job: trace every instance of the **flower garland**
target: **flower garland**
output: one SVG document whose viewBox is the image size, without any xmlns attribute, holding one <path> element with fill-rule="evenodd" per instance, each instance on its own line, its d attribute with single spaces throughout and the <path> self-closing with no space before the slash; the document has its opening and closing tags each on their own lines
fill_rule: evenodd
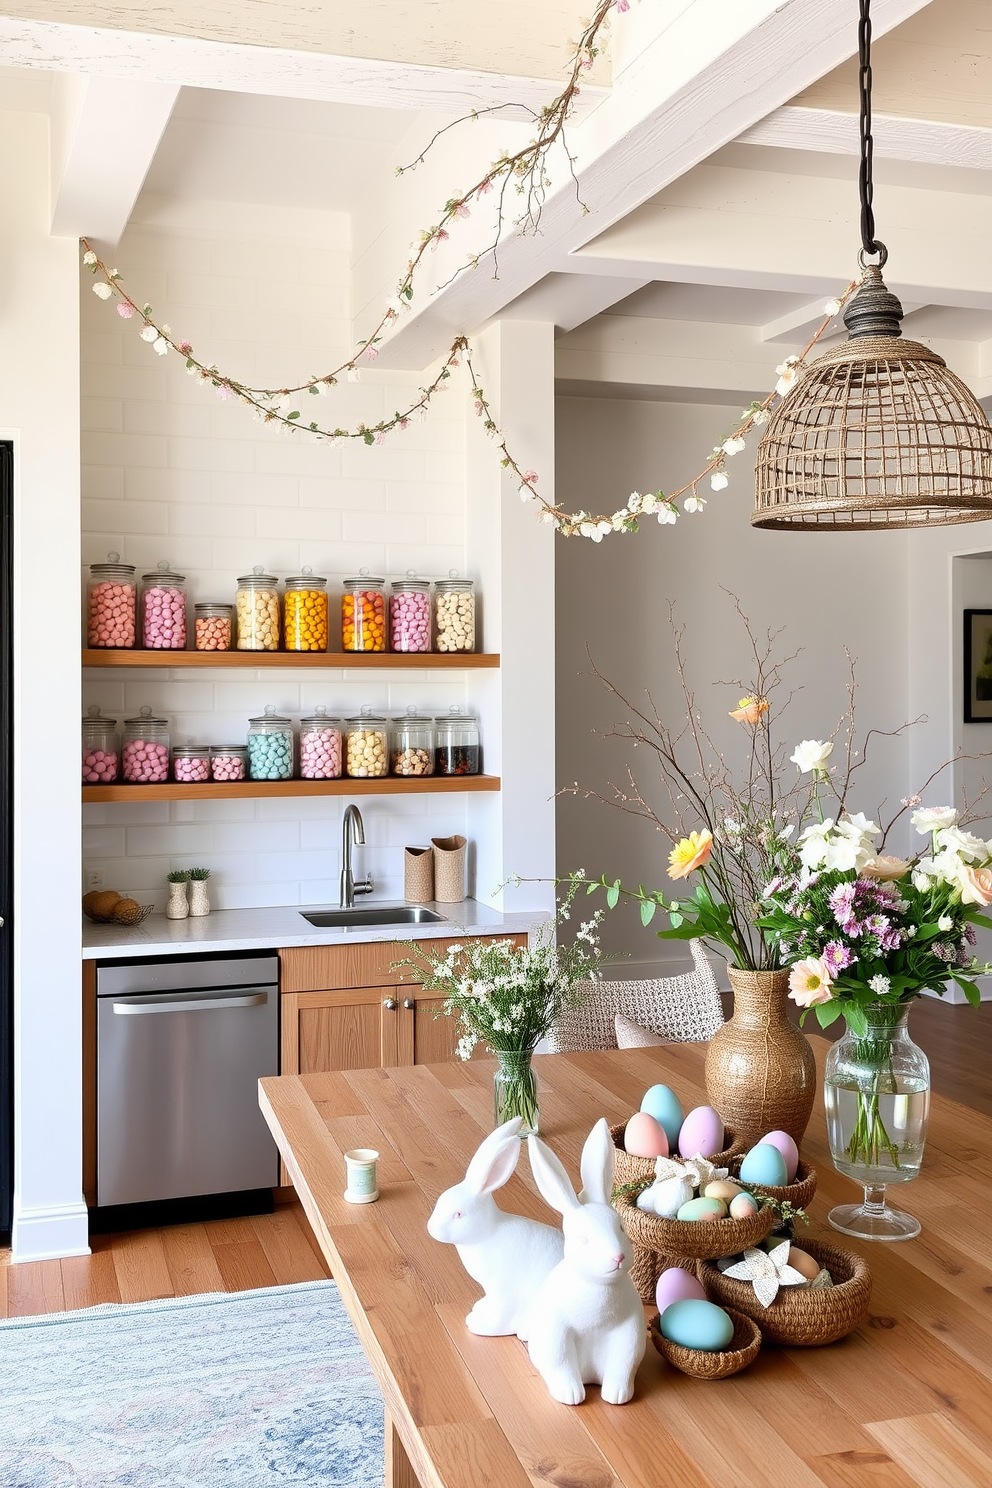
<svg viewBox="0 0 992 1488">
<path fill-rule="evenodd" d="M 725 461 L 745 448 L 746 435 L 769 420 L 771 404 L 788 393 L 807 357 L 857 283 L 824 307 L 826 318 L 800 355 L 790 357 L 776 369 L 779 382 L 763 402 L 755 402 L 742 412 L 739 424 L 716 446 L 701 472 L 673 494 L 632 492 L 627 504 L 607 517 L 585 511 L 569 512 L 537 491 L 538 473 L 521 465 L 510 450 L 473 365 L 469 338 L 456 336 L 435 377 L 422 388 L 408 406 L 373 424 L 361 422 L 354 428 L 333 427 L 293 406 L 301 394 L 317 397 L 328 394 L 342 380 L 361 381 L 361 366 L 375 361 L 383 334 L 413 302 L 415 280 L 426 254 L 450 238 L 449 227 L 470 215 L 471 207 L 498 186 L 496 231 L 492 243 L 455 271 L 447 283 L 491 254 L 496 265 L 510 186 L 524 198 L 523 211 L 514 224 L 520 233 L 537 231 L 550 180 L 545 163 L 554 144 L 561 143 L 579 91 L 582 74 L 594 63 L 612 11 L 627 12 L 630 0 L 601 0 L 573 49 L 569 74 L 564 90 L 536 115 L 537 135 L 517 152 L 503 152 L 469 190 L 447 200 L 436 224 L 421 231 L 417 246 L 374 330 L 339 367 L 298 384 L 279 388 L 253 387 L 198 359 L 188 339 L 178 339 L 147 303 L 140 304 L 126 291 L 119 270 L 107 266 L 84 237 L 82 264 L 97 277 L 92 290 L 102 301 L 114 300 L 120 317 L 139 321 L 139 335 L 158 355 L 178 354 L 199 386 L 212 386 L 220 399 L 235 398 L 249 406 L 258 421 L 276 425 L 285 433 L 307 432 L 316 441 L 339 445 L 355 439 L 368 446 L 381 445 L 388 434 L 425 419 L 434 396 L 446 386 L 453 370 L 464 364 L 470 378 L 474 410 L 497 447 L 502 467 L 516 479 L 521 499 L 538 503 L 538 517 L 565 536 L 582 535 L 599 543 L 609 532 L 637 532 L 640 516 L 655 515 L 662 525 L 677 521 L 679 498 L 686 513 L 701 512 L 707 503 L 697 489 L 708 477 L 711 490 L 724 490 L 729 483 Z M 396 172 L 401 175 L 421 164 L 433 144 L 452 124 L 439 131 L 416 159 Z M 576 186 L 572 157 L 565 149 Z"/>
</svg>

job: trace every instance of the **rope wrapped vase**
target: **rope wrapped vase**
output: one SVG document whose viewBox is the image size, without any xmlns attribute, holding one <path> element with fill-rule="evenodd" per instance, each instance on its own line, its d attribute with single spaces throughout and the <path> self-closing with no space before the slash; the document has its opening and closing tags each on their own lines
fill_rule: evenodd
<svg viewBox="0 0 992 1488">
<path fill-rule="evenodd" d="M 816 1095 L 817 1079 L 813 1050 L 804 1035 L 790 1023 L 787 1014 L 788 970 L 750 971 L 728 966 L 728 974 L 734 994 L 734 1014 L 710 1039 L 705 1064 L 705 1082 L 708 1099 L 740 1142 L 749 1148 L 773 1130 L 786 1131 L 800 1147 Z"/>
</svg>

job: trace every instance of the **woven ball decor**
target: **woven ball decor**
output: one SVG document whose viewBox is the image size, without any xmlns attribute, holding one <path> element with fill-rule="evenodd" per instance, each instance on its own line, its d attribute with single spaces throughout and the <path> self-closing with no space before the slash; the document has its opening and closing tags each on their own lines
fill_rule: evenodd
<svg viewBox="0 0 992 1488">
<path fill-rule="evenodd" d="M 697 1274 L 709 1298 L 720 1306 L 740 1311 L 756 1322 L 765 1341 L 784 1346 L 812 1347 L 832 1343 L 852 1331 L 867 1314 L 871 1298 L 872 1278 L 866 1262 L 856 1254 L 831 1245 L 802 1238 L 800 1247 L 828 1270 L 834 1282 L 832 1288 L 782 1287 L 769 1307 L 765 1308 L 758 1300 L 750 1283 L 729 1278 L 720 1272 L 712 1259 L 700 1259 Z"/>
</svg>

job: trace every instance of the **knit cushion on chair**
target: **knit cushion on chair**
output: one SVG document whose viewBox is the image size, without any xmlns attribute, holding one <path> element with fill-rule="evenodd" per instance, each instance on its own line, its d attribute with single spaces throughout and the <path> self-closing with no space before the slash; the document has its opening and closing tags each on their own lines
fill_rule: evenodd
<svg viewBox="0 0 992 1488">
<path fill-rule="evenodd" d="M 708 1041 L 724 1021 L 721 1001 L 714 973 L 700 941 L 689 942 L 695 970 L 671 977 L 626 982 L 606 981 L 587 983 L 588 995 L 578 1008 L 566 1008 L 549 1034 L 549 1048 L 553 1053 L 618 1047 L 616 1018 L 620 1015 L 667 1042 Z"/>
<path fill-rule="evenodd" d="M 623 1014 L 618 1013 L 615 1018 L 615 1031 L 617 1047 L 621 1049 L 661 1046 L 668 1041 L 633 1021 Z"/>
</svg>

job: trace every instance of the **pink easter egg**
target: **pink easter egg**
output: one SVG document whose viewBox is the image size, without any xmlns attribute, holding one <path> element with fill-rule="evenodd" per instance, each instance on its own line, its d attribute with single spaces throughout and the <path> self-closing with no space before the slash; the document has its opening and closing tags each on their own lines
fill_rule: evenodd
<svg viewBox="0 0 992 1488">
<path fill-rule="evenodd" d="M 782 1155 L 786 1165 L 787 1183 L 791 1184 L 795 1179 L 799 1162 L 799 1149 L 793 1138 L 787 1133 L 781 1130 L 775 1130 L 760 1138 L 760 1144 L 774 1146 Z"/>
<path fill-rule="evenodd" d="M 663 1127 L 649 1113 L 637 1112 L 627 1123 L 624 1134 L 624 1146 L 627 1153 L 638 1157 L 653 1158 L 668 1156 L 669 1152 L 668 1140 Z"/>
<path fill-rule="evenodd" d="M 679 1133 L 679 1153 L 684 1157 L 701 1156 L 709 1158 L 724 1148 L 724 1122 L 715 1109 L 709 1106 L 702 1106 L 693 1109 L 686 1115 Z"/>
<path fill-rule="evenodd" d="M 673 1266 L 662 1271 L 657 1284 L 656 1299 L 659 1313 L 663 1314 L 667 1306 L 682 1300 L 708 1300 L 704 1289 L 693 1273 L 682 1268 Z"/>
<path fill-rule="evenodd" d="M 735 1219 L 753 1218 L 758 1212 L 758 1203 L 751 1194 L 743 1192 L 734 1196 L 729 1205 L 729 1215 Z"/>
</svg>

